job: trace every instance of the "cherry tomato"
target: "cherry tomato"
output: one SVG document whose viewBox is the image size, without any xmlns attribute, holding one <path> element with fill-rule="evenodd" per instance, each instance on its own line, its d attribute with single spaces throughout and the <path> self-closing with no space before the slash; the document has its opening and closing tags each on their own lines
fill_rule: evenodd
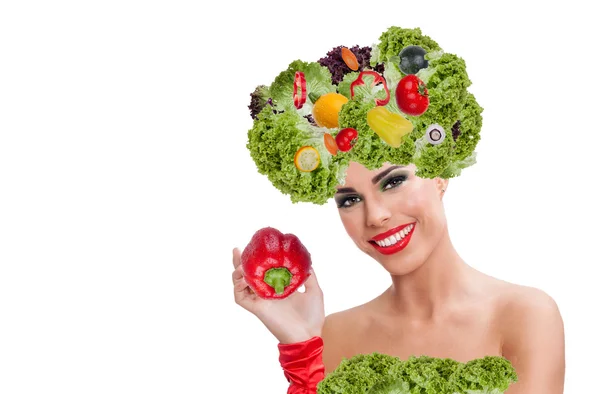
<svg viewBox="0 0 600 394">
<path fill-rule="evenodd" d="M 345 152 L 349 151 L 353 146 L 358 136 L 358 131 L 352 127 L 343 129 L 336 135 L 335 140 L 340 151 Z"/>
<path fill-rule="evenodd" d="M 399 109 L 406 114 L 416 116 L 422 115 L 427 109 L 429 105 L 428 91 L 423 81 L 419 79 L 416 75 L 407 75 L 399 81 L 396 91 L 396 101 Z"/>
</svg>

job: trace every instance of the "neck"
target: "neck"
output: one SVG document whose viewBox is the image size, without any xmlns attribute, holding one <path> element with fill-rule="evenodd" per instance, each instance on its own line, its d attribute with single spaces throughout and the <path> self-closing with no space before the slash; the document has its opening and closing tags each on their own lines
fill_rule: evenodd
<svg viewBox="0 0 600 394">
<path fill-rule="evenodd" d="M 431 320 L 437 316 L 442 306 L 447 304 L 464 292 L 467 287 L 467 276 L 469 267 L 457 253 L 452 244 L 446 227 L 443 235 L 438 244 L 424 263 L 417 270 L 405 275 L 392 275 L 392 285 L 386 293 L 392 311 L 416 320 Z"/>
</svg>

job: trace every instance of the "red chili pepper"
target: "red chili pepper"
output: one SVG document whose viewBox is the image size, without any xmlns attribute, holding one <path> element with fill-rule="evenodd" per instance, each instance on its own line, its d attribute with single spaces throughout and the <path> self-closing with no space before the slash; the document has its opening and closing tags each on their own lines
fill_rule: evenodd
<svg viewBox="0 0 600 394">
<path fill-rule="evenodd" d="M 279 299 L 286 298 L 294 292 L 308 279 L 312 263 L 310 254 L 294 234 L 283 234 L 273 227 L 266 227 L 256 232 L 250 242 L 241 255 L 241 263 L 245 279 L 251 289 L 260 297 L 266 299 Z"/>
<path fill-rule="evenodd" d="M 356 80 L 350 85 L 351 97 L 354 97 L 354 87 L 359 86 L 365 85 L 365 81 L 362 79 L 366 75 L 370 75 L 375 79 L 371 85 L 373 87 L 382 82 L 386 93 L 386 99 L 380 99 L 376 98 L 375 102 L 377 106 L 385 106 L 390 100 L 390 92 L 386 82 L 385 78 L 378 73 L 374 71 L 367 70 L 361 72 Z"/>
<path fill-rule="evenodd" d="M 301 109 L 306 101 L 307 96 L 306 85 L 306 81 L 305 76 L 303 72 L 297 71 L 295 74 L 294 84 L 293 91 L 293 96 L 294 104 L 297 109 Z M 298 94 L 298 89 L 300 89 L 300 94 Z"/>
</svg>

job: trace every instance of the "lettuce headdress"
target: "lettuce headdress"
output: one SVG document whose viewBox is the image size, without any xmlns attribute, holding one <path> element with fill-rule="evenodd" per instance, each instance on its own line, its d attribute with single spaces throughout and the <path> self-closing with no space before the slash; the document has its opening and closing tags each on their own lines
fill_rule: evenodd
<svg viewBox="0 0 600 394">
<path fill-rule="evenodd" d="M 464 60 L 456 55 L 444 52 L 434 40 L 422 34 L 420 28 L 410 29 L 390 27 L 373 47 L 336 47 L 316 62 L 293 61 L 288 68 L 277 76 L 270 86 L 259 85 L 251 95 L 250 111 L 255 123 L 248 133 L 247 146 L 260 174 L 265 174 L 275 187 L 290 197 L 292 202 L 311 202 L 322 206 L 335 194 L 337 185 L 343 184 L 349 162 L 356 161 L 371 170 L 379 168 L 386 162 L 401 165 L 415 164 L 417 176 L 424 178 L 449 178 L 460 176 L 461 170 L 476 163 L 475 148 L 480 138 L 483 110 L 467 88 L 471 85 Z"/>
</svg>

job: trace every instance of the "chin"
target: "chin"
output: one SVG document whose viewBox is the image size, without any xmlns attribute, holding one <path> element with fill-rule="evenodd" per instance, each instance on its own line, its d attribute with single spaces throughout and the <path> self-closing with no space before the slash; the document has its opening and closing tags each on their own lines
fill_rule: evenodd
<svg viewBox="0 0 600 394">
<path fill-rule="evenodd" d="M 379 259 L 380 264 L 392 275 L 400 276 L 409 274 L 421 267 L 425 261 L 422 259 L 413 257 L 399 258 L 397 257 L 392 259 Z"/>
<path fill-rule="evenodd" d="M 409 245 L 404 249 L 392 254 L 386 255 L 379 252 L 372 247 L 367 253 L 382 265 L 382 267 L 392 275 L 406 275 L 416 270 L 424 264 L 428 253 L 422 248 L 418 248 L 416 243 L 409 244 Z"/>
</svg>

